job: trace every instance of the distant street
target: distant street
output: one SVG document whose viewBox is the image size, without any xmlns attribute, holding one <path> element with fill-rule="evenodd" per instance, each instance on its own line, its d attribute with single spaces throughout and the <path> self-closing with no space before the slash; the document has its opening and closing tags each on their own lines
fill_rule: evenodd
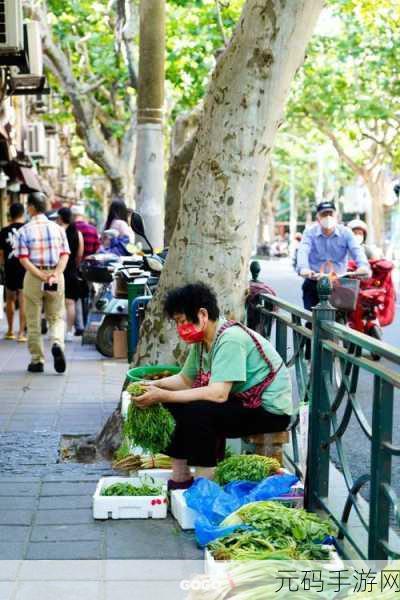
<svg viewBox="0 0 400 600">
<path fill-rule="evenodd" d="M 294 273 L 289 259 L 279 259 L 275 260 L 260 261 L 262 266 L 260 278 L 274 289 L 280 297 L 292 303 L 302 306 L 301 289 L 302 280 Z M 370 445 L 360 428 L 356 419 L 353 415 L 343 439 L 349 458 L 349 462 L 354 479 L 368 471 L 370 462 Z M 362 373 L 358 386 L 358 399 L 364 411 L 369 423 L 371 424 L 373 379 L 368 373 Z M 384 329 L 384 341 L 389 343 L 399 348 L 400 330 L 400 306 L 398 294 L 396 317 L 392 325 Z M 400 446 L 400 390 L 395 390 L 394 442 Z M 400 461 L 393 462 L 392 482 L 398 493 L 400 493 Z"/>
</svg>

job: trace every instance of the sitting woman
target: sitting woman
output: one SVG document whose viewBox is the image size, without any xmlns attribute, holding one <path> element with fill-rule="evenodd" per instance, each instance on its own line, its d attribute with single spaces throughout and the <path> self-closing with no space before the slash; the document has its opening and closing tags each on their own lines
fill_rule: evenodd
<svg viewBox="0 0 400 600">
<path fill-rule="evenodd" d="M 135 400 L 137 406 L 144 409 L 152 404 L 161 402 L 172 414 L 177 424 L 170 445 L 165 452 L 173 458 L 173 478 L 169 483 L 169 489 L 182 489 L 190 486 L 192 480 L 189 466 L 197 466 L 196 475 L 211 478 L 218 458 L 220 441 L 226 437 L 237 438 L 251 434 L 283 431 L 288 427 L 292 411 L 292 391 L 289 373 L 280 356 L 266 339 L 239 323 L 221 318 L 215 293 L 207 285 L 196 283 L 174 289 L 167 294 L 164 307 L 167 315 L 175 321 L 180 338 L 191 346 L 187 359 L 180 373 L 151 383 L 147 392 Z"/>
</svg>

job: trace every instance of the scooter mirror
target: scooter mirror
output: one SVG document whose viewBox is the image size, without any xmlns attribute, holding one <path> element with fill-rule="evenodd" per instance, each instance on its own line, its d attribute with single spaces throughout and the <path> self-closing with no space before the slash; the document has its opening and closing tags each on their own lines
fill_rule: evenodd
<svg viewBox="0 0 400 600">
<path fill-rule="evenodd" d="M 131 227 L 134 232 L 142 237 L 146 236 L 145 235 L 144 226 L 143 220 L 140 214 L 134 211 L 133 211 L 131 215 Z"/>
<path fill-rule="evenodd" d="M 154 252 L 153 248 L 145 233 L 143 220 L 140 214 L 133 210 L 130 221 L 131 227 L 134 232 L 145 240 L 149 247 L 151 254 L 155 253 Z"/>
</svg>

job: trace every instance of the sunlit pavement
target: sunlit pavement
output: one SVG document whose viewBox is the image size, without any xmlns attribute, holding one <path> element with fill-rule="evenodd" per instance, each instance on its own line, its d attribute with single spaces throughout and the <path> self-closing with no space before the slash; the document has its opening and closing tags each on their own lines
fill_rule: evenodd
<svg viewBox="0 0 400 600">
<path fill-rule="evenodd" d="M 68 367 L 65 375 L 59 375 L 54 372 L 51 356 L 48 347 L 45 374 L 31 374 L 26 371 L 29 360 L 26 344 L 3 340 L 5 324 L 2 319 L 0 328 L 0 560 L 23 559 L 55 560 L 86 559 L 184 559 L 198 558 L 202 555 L 195 545 L 192 534 L 179 534 L 171 517 L 161 522 L 148 520 L 95 522 L 92 517 L 92 497 L 98 478 L 111 472 L 108 462 L 102 461 L 92 464 L 60 463 L 59 447 L 62 435 L 96 434 L 117 404 L 127 367 L 126 361 L 105 359 L 91 346 L 80 346 L 80 337 L 66 345 Z"/>
</svg>

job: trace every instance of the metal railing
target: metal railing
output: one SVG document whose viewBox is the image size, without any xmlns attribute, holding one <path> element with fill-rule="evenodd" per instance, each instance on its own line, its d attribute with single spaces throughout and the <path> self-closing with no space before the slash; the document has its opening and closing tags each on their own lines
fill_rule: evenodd
<svg viewBox="0 0 400 600">
<path fill-rule="evenodd" d="M 400 526 L 400 501 L 392 485 L 392 458 L 400 456 L 400 447 L 393 444 L 394 404 L 395 389 L 400 389 L 400 351 L 394 347 L 353 330 L 336 322 L 336 310 L 328 303 L 331 290 L 328 278 L 319 285 L 320 302 L 311 313 L 271 295 L 262 295 L 257 311 L 258 331 L 270 339 L 287 365 L 294 370 L 294 395 L 298 403 L 307 403 L 309 408 L 307 443 L 307 474 L 302 463 L 299 441 L 299 418 L 294 419 L 291 428 L 292 449 L 287 457 L 298 474 L 305 478 L 306 506 L 311 511 L 322 510 L 334 519 L 338 527 L 338 538 L 346 557 L 344 540 L 354 553 L 363 559 L 384 560 L 400 556 L 399 548 L 390 541 L 391 526 Z M 352 417 L 356 419 L 370 451 L 370 468 L 354 480 L 350 464 L 349 453 L 343 441 Z M 332 462 L 333 448 L 336 451 L 335 461 L 345 483 L 346 497 L 338 515 L 332 508 L 329 485 L 330 477 L 335 467 Z M 368 400 L 372 412 L 371 423 L 359 399 L 360 375 L 367 375 L 373 379 Z M 371 352 L 375 360 L 363 356 L 363 351 Z M 365 501 L 366 487 L 369 486 L 369 504 Z M 357 527 L 351 524 L 351 516 L 357 523 Z M 359 541 L 364 537 L 368 543 Z"/>
</svg>

